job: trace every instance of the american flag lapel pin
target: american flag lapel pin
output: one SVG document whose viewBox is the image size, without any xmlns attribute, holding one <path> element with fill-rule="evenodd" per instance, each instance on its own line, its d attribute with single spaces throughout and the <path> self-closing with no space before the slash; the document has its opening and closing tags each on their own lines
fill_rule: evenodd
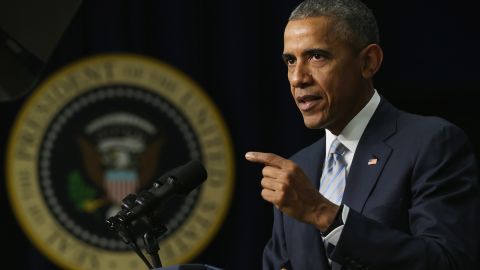
<svg viewBox="0 0 480 270">
<path fill-rule="evenodd" d="M 370 160 L 369 158 L 368 165 L 376 165 L 378 161 L 378 158 L 371 158 Z"/>
</svg>

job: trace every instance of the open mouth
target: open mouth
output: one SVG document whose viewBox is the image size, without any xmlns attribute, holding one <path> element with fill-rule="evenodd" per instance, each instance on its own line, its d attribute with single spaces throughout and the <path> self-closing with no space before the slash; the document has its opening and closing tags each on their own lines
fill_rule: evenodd
<svg viewBox="0 0 480 270">
<path fill-rule="evenodd" d="M 322 99 L 322 97 L 317 95 L 303 95 L 305 96 L 300 96 L 296 98 L 297 104 L 300 110 L 302 111 L 306 111 L 310 110 L 318 104 Z"/>
</svg>

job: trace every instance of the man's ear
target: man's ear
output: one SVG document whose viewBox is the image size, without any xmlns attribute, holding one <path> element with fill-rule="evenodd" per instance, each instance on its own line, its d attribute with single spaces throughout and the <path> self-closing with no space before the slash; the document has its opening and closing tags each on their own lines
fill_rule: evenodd
<svg viewBox="0 0 480 270">
<path fill-rule="evenodd" d="M 381 47 L 377 44 L 371 44 L 366 47 L 360 52 L 360 59 L 362 62 L 362 75 L 364 79 L 371 79 L 379 69 L 383 60 L 383 51 Z"/>
</svg>

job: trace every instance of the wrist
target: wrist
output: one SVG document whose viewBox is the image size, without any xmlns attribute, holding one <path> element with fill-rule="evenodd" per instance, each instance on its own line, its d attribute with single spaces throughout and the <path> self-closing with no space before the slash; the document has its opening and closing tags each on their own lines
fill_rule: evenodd
<svg viewBox="0 0 480 270">
<path fill-rule="evenodd" d="M 341 218 L 341 208 L 343 208 L 343 206 L 339 206 L 327 200 L 324 200 L 319 206 L 316 211 L 314 225 L 321 231 L 319 232 L 324 232 L 328 230 L 334 222 L 337 216 L 340 216 L 340 220 Z"/>
<path fill-rule="evenodd" d="M 338 227 L 342 225 L 344 225 L 342 217 L 343 207 L 344 206 L 343 204 L 338 207 L 335 215 L 333 219 L 325 230 L 321 230 L 321 234 L 324 238 L 325 237 Z"/>
</svg>

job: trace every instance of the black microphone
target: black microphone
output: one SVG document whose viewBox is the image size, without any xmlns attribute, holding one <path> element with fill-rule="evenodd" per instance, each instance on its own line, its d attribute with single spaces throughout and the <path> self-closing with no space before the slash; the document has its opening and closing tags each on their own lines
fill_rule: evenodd
<svg viewBox="0 0 480 270">
<path fill-rule="evenodd" d="M 207 173 L 201 162 L 194 160 L 186 164 L 173 169 L 165 174 L 155 181 L 152 188 L 141 192 L 137 195 L 130 194 L 123 200 L 122 209 L 117 214 L 117 215 L 107 219 L 107 223 L 113 230 L 119 222 L 125 225 L 136 219 L 153 212 L 166 200 L 175 195 L 186 195 L 205 181 L 207 177 Z"/>
</svg>

